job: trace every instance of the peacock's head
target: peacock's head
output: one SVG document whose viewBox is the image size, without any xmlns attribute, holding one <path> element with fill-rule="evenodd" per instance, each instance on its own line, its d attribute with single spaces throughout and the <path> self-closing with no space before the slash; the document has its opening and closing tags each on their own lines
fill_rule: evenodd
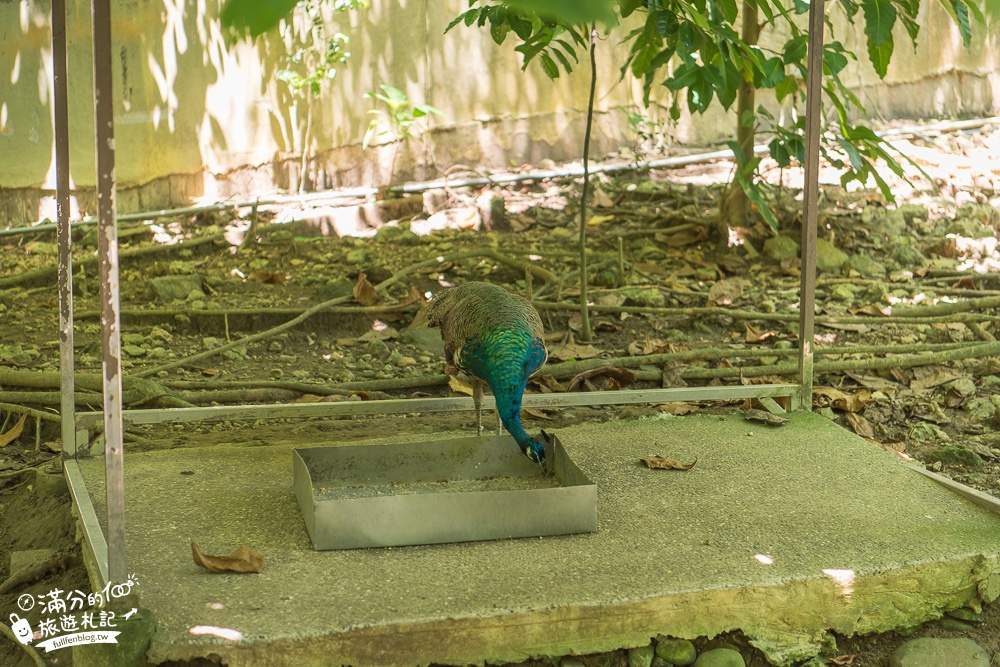
<svg viewBox="0 0 1000 667">
<path fill-rule="evenodd" d="M 545 445 L 540 438 L 532 438 L 525 452 L 529 459 L 543 466 L 545 465 L 546 458 L 545 455 Z"/>
<path fill-rule="evenodd" d="M 549 436 L 542 430 L 540 435 L 532 437 L 529 442 L 525 452 L 529 459 L 546 468 L 546 445 L 549 440 Z"/>
</svg>

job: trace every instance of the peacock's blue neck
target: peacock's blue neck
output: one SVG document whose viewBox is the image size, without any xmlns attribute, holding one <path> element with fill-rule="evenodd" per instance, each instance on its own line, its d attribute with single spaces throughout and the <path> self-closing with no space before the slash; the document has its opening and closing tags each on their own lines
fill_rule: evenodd
<svg viewBox="0 0 1000 667">
<path fill-rule="evenodd" d="M 513 327 L 486 331 L 462 346 L 459 362 L 461 368 L 485 381 L 492 391 L 502 423 L 524 451 L 534 442 L 522 426 L 520 415 L 523 394 L 529 377 L 542 366 L 545 359 L 545 350 L 542 341 L 523 328 Z"/>
</svg>

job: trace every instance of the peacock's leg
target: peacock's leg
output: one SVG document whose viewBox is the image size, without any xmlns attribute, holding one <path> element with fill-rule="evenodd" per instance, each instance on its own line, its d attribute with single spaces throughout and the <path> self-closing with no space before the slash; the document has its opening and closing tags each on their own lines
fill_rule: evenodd
<svg viewBox="0 0 1000 667">
<path fill-rule="evenodd" d="M 481 413 L 482 409 L 483 386 L 483 382 L 477 379 L 473 378 L 472 384 L 474 405 L 475 406 L 477 422 L 477 432 L 480 437 L 483 433 L 482 417 Z"/>
<path fill-rule="evenodd" d="M 503 423 L 500 414 L 499 410 L 497 410 L 498 428 L 497 435 L 502 437 L 504 430 Z"/>
</svg>

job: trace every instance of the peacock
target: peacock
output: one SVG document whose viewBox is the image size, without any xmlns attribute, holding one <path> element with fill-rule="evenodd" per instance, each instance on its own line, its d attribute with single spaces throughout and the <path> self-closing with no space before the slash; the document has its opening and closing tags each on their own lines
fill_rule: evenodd
<svg viewBox="0 0 1000 667">
<path fill-rule="evenodd" d="M 481 406 L 484 384 L 489 385 L 495 398 L 498 414 L 502 424 L 513 437 L 521 450 L 530 459 L 544 466 L 545 462 L 544 436 L 533 438 L 523 429 L 520 416 L 523 394 L 529 377 L 541 368 L 548 356 L 542 339 L 543 329 L 538 312 L 528 301 L 498 286 L 483 282 L 466 282 L 442 292 L 431 300 L 415 324 L 425 321 L 429 326 L 440 326 L 445 346 L 445 372 L 455 376 L 460 369 L 471 378 L 479 435 L 483 432 Z"/>
</svg>

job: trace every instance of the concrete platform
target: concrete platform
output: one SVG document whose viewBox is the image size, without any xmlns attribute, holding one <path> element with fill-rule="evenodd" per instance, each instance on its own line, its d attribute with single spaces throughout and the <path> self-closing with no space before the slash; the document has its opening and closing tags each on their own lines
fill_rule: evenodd
<svg viewBox="0 0 1000 667">
<path fill-rule="evenodd" d="M 740 417 L 689 416 L 579 426 L 557 432 L 573 458 L 598 486 L 599 531 L 592 535 L 348 551 L 313 552 L 292 491 L 292 446 L 222 446 L 127 454 L 125 468 L 128 568 L 138 578 L 141 601 L 157 616 L 158 628 L 148 657 L 154 662 L 217 654 L 225 665 L 351 665 L 355 667 L 519 661 L 534 656 L 586 653 L 647 644 L 658 633 L 693 639 L 739 628 L 777 664 L 814 655 L 829 629 L 850 635 L 916 625 L 957 607 L 994 599 L 1000 592 L 1000 518 L 905 467 L 899 460 L 815 414 L 797 414 L 781 429 L 746 422 Z M 190 540 L 207 553 L 229 553 L 242 542 L 266 555 L 262 574 L 214 575 L 193 565 Z M 648 470 L 637 459 L 654 453 L 698 464 L 688 472 Z M 104 511 L 101 461 L 81 464 L 99 514 Z M 240 642 L 192 634 L 188 629 L 200 625 L 236 629 L 244 635 Z"/>
</svg>

